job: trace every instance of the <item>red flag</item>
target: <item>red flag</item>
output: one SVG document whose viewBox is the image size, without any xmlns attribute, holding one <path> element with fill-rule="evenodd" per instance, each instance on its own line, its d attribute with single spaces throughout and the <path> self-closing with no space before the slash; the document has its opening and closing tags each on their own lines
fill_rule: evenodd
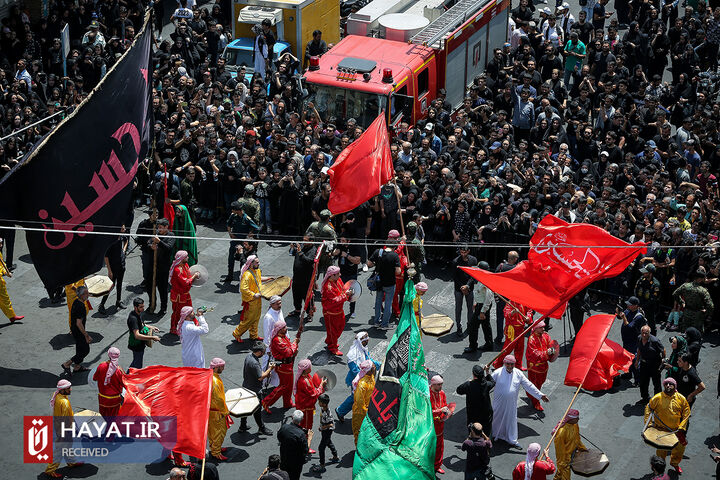
<svg viewBox="0 0 720 480">
<path fill-rule="evenodd" d="M 598 314 L 587 319 L 579 331 L 574 342 L 565 379 L 565 385 L 578 387 L 581 383 L 584 389 L 594 391 L 606 390 L 612 387 L 614 377 L 619 375 L 620 371 L 628 371 L 634 357 L 615 342 L 606 338 L 615 318 L 613 314 Z"/>
<path fill-rule="evenodd" d="M 360 137 L 343 150 L 328 171 L 331 188 L 331 192 L 328 204 L 328 208 L 333 214 L 337 214 L 349 211 L 378 194 L 382 186 L 389 182 L 393 178 L 394 172 L 386 123 L 384 114 L 380 114 L 377 118 Z"/>
<path fill-rule="evenodd" d="M 177 443 L 167 447 L 175 452 L 185 454 L 198 458 L 204 458 L 205 452 L 212 385 L 212 370 L 189 367 L 170 367 L 158 365 L 130 371 L 122 378 L 126 392 L 118 415 L 125 416 L 158 417 L 176 417 Z"/>
<path fill-rule="evenodd" d="M 168 200 L 168 185 L 169 177 L 167 173 L 167 168 L 168 167 L 164 166 L 164 170 L 165 176 L 163 184 L 164 184 L 164 194 L 163 217 L 169 220 L 169 230 L 172 231 L 175 215 L 175 211 L 174 207 Z"/>
<path fill-rule="evenodd" d="M 552 215 L 548 215 L 543 218 L 531 240 L 528 258 L 509 271 L 497 274 L 475 268 L 461 267 L 469 275 L 500 295 L 554 318 L 560 318 L 565 308 L 565 303 L 581 290 L 597 280 L 613 277 L 621 273 L 646 247 L 641 241 L 631 245 L 611 235 L 601 228 L 588 224 L 570 224 Z"/>
</svg>

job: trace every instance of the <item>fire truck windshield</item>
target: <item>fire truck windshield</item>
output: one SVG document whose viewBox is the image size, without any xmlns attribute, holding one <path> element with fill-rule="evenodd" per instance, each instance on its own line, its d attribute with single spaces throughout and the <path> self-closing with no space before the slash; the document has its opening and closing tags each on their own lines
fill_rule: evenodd
<svg viewBox="0 0 720 480">
<path fill-rule="evenodd" d="M 387 103 L 387 98 L 379 94 L 359 91 L 324 85 L 308 83 L 307 86 L 309 94 L 305 102 L 313 102 L 323 121 L 327 122 L 332 117 L 343 123 L 346 119 L 354 118 L 359 126 L 366 128 L 376 119 L 381 110 L 385 110 Z"/>
</svg>

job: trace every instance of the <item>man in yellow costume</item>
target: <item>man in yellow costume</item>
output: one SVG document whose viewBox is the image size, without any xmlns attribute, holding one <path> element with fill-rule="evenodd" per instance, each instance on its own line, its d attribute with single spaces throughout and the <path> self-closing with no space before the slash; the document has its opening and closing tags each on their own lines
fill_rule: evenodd
<svg viewBox="0 0 720 480">
<path fill-rule="evenodd" d="M 420 282 L 415 285 L 415 289 L 417 294 L 413 301 L 413 308 L 416 320 L 419 328 L 421 328 L 422 314 L 422 310 L 423 302 L 422 297 L 428 290 L 428 284 L 424 282 Z M 420 330 L 421 334 L 422 336 L 422 330 Z"/>
<path fill-rule="evenodd" d="M 366 360 L 360 363 L 360 369 L 352 383 L 352 387 L 354 391 L 354 401 L 352 411 L 352 428 L 356 446 L 358 437 L 362 423 L 367 413 L 372 395 L 375 385 L 375 364 L 370 360 Z"/>
<path fill-rule="evenodd" d="M 558 423 L 553 432 L 557 431 L 554 442 L 556 453 L 556 473 L 553 480 L 569 480 L 571 476 L 570 462 L 573 454 L 576 450 L 586 451 L 587 449 L 580 438 L 578 423 L 579 419 L 579 411 L 575 409 L 570 409 L 562 420 Z"/>
<path fill-rule="evenodd" d="M 649 425 L 661 430 L 674 432 L 678 436 L 679 443 L 672 449 L 670 463 L 679 475 L 683 472 L 679 465 L 682 459 L 687 444 L 686 433 L 691 410 L 689 404 L 684 396 L 677 392 L 677 381 L 673 378 L 666 378 L 663 382 L 663 391 L 652 397 L 645 409 L 645 421 L 647 425 L 649 415 L 653 415 L 652 421 Z M 657 450 L 655 454 L 664 459 L 667 455 L 667 450 Z"/>
<path fill-rule="evenodd" d="M 208 437 L 211 456 L 218 460 L 223 461 L 229 459 L 224 454 L 228 449 L 222 447 L 226 433 L 229 427 L 233 422 L 229 416 L 229 412 L 225 398 L 225 391 L 223 382 L 219 376 L 224 371 L 225 362 L 223 359 L 215 357 L 211 360 L 210 367 L 213 371 L 213 385 L 211 397 L 209 421 L 208 422 Z"/>
<path fill-rule="evenodd" d="M 7 291 L 6 283 L 3 276 L 12 277 L 12 273 L 6 265 L 0 252 L 0 310 L 7 316 L 11 323 L 24 318 L 24 316 L 16 315 Z"/>
<path fill-rule="evenodd" d="M 56 434 L 62 431 L 60 427 L 64 417 L 73 417 L 74 415 L 68 396 L 71 394 L 71 389 L 72 385 L 70 381 L 63 379 L 57 383 L 57 387 L 50 401 L 50 405 L 53 409 L 53 414 L 56 424 L 54 430 Z M 45 470 L 45 474 L 51 478 L 62 478 L 65 476 L 57 472 L 60 462 L 48 464 Z M 54 443 L 56 447 L 54 453 L 59 456 L 58 445 L 59 438 L 56 438 Z M 68 463 L 68 466 L 74 467 L 82 465 L 82 463 Z"/>
<path fill-rule="evenodd" d="M 259 258 L 255 255 L 250 255 L 241 270 L 240 283 L 240 291 L 242 298 L 242 310 L 240 318 L 240 322 L 233 333 L 234 338 L 240 343 L 242 342 L 242 335 L 249 330 L 250 340 L 263 340 L 258 334 L 258 326 L 261 314 L 262 303 L 262 299 L 260 291 L 263 281 L 269 280 L 269 277 L 262 278 L 259 266 Z"/>
<path fill-rule="evenodd" d="M 84 278 L 65 286 L 66 299 L 69 312 L 69 327 L 72 328 L 73 321 L 71 311 L 72 305 L 74 301 L 77 297 L 77 288 L 81 286 L 86 286 L 85 280 Z M 85 302 L 86 308 L 86 312 L 89 313 L 92 307 L 89 300 Z"/>
</svg>

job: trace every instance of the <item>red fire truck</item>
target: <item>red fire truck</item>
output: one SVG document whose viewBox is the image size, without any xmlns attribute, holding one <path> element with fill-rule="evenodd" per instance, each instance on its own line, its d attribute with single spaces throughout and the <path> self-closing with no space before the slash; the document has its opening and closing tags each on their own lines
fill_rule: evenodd
<svg viewBox="0 0 720 480">
<path fill-rule="evenodd" d="M 434 21 L 410 37 L 408 42 L 352 35 L 347 36 L 320 58 L 311 58 L 309 70 L 303 76 L 304 86 L 307 90 L 306 103 L 312 102 L 324 122 L 335 116 L 341 125 L 348 118 L 355 118 L 360 126 L 367 127 L 381 112 L 386 111 L 388 126 L 397 126 L 401 121 L 412 125 L 427 115 L 428 108 L 440 89 L 445 88 L 447 100 L 455 109 L 462 103 L 466 88 L 484 69 L 493 49 L 500 46 L 506 41 L 510 0 L 460 0 Z"/>
</svg>

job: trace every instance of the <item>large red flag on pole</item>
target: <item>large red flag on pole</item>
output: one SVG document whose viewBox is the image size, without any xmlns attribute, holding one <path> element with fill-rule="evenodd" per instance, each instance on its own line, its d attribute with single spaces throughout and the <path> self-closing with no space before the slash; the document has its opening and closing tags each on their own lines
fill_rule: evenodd
<svg viewBox="0 0 720 480">
<path fill-rule="evenodd" d="M 327 208 L 334 214 L 338 214 L 349 211 L 373 197 L 379 194 L 381 187 L 392 180 L 394 173 L 385 116 L 382 112 L 360 137 L 343 150 L 328 171 L 331 188 L 331 192 Z"/>
<path fill-rule="evenodd" d="M 212 385 L 213 370 L 188 367 L 170 367 L 157 365 L 131 371 L 122 378 L 126 391 L 123 404 L 118 415 L 123 416 L 154 417 L 176 417 L 177 437 L 176 444 L 167 446 L 175 452 L 185 454 L 198 458 L 204 458 L 205 452 Z"/>
<path fill-rule="evenodd" d="M 619 375 L 620 371 L 628 371 L 633 360 L 633 355 L 625 350 L 621 346 L 606 338 L 616 316 L 611 314 L 598 314 L 588 318 L 578 332 L 574 341 L 567 372 L 564 381 L 565 385 L 579 387 L 592 391 L 606 390 L 612 387 L 614 377 Z"/>
<path fill-rule="evenodd" d="M 545 315 L 558 319 L 565 310 L 565 303 L 581 290 L 597 280 L 614 277 L 622 272 L 646 247 L 641 241 L 631 245 L 611 235 L 601 228 L 588 224 L 570 224 L 552 215 L 548 215 L 543 218 L 531 240 L 528 258 L 509 272 L 493 273 L 476 268 L 461 267 L 464 271 L 496 293 Z"/>
</svg>

